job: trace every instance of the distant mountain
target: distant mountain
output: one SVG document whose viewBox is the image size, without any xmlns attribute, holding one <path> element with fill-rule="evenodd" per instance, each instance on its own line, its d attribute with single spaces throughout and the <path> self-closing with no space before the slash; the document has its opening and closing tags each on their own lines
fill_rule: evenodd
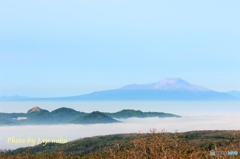
<svg viewBox="0 0 240 159">
<path fill-rule="evenodd" d="M 97 91 L 89 94 L 74 96 L 67 97 L 47 98 L 35 98 L 21 99 L 24 100 L 64 100 L 62 101 L 70 100 L 68 101 L 77 100 L 88 100 L 92 101 L 97 100 L 238 100 L 239 98 L 228 93 L 214 91 L 203 87 L 191 84 L 179 78 L 165 78 L 158 82 L 147 84 L 135 84 L 127 85 L 118 89 L 107 90 L 101 91 Z"/>
<path fill-rule="evenodd" d="M 231 95 L 240 99 L 240 91 L 232 90 L 234 91 L 225 92 Z"/>
<path fill-rule="evenodd" d="M 199 86 L 191 84 L 179 78 L 165 78 L 158 82 L 147 84 L 133 84 L 122 87 L 118 89 L 109 90 L 103 91 L 99 91 L 84 95 L 69 97 L 61 98 L 57 98 L 64 100 L 236 100 L 237 98 L 229 94 L 212 90 Z"/>
<path fill-rule="evenodd" d="M 0 99 L 1 101 L 10 100 L 19 100 L 28 99 L 30 98 L 26 96 L 22 96 L 17 95 L 13 96 L 1 96 Z"/>
<path fill-rule="evenodd" d="M 179 78 L 166 78 L 164 79 L 163 79 L 158 82 L 147 84 L 141 84 L 143 85 L 137 84 L 133 84 L 122 87 L 121 90 L 156 90 L 173 91 L 191 91 L 195 92 L 202 91 L 200 92 L 208 91 L 212 91 L 201 86 L 193 85 Z"/>
<path fill-rule="evenodd" d="M 172 114 L 159 112 L 144 112 L 133 110 L 124 110 L 114 113 L 107 113 L 96 111 L 89 113 L 80 112 L 70 108 L 66 108 L 64 107 L 54 110 L 51 113 L 47 110 L 42 109 L 38 107 L 33 107 L 25 113 L 0 113 L 0 125 L 20 125 L 53 124 L 88 124 L 107 123 L 111 123 L 120 122 L 115 118 L 120 118 L 118 119 L 125 118 L 136 117 L 140 118 L 155 117 L 180 117 L 180 116 Z"/>
</svg>

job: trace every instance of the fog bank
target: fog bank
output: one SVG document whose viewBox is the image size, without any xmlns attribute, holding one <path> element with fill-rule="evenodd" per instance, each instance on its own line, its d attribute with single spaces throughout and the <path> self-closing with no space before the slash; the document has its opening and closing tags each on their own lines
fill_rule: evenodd
<svg viewBox="0 0 240 159">
<path fill-rule="evenodd" d="M 108 124 L 79 125 L 69 124 L 71 125 L 51 125 L 29 126 L 0 126 L 0 149 L 13 149 L 21 147 L 29 146 L 33 146 L 41 142 L 45 139 L 63 141 L 70 141 L 81 138 L 102 135 L 128 133 L 149 132 L 150 129 L 154 128 L 160 131 L 164 129 L 168 132 L 172 132 L 176 131 L 182 132 L 196 130 L 239 130 L 240 121 L 237 115 L 220 116 L 214 115 L 216 116 L 184 116 L 181 118 L 151 118 L 141 119 L 137 118 L 121 119 L 122 123 Z"/>
</svg>

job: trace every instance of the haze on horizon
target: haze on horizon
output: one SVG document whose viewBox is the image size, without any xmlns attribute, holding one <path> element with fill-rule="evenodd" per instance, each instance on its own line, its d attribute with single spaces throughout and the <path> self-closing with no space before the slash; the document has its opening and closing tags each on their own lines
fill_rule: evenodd
<svg viewBox="0 0 240 159">
<path fill-rule="evenodd" d="M 183 1 L 171 0 L 167 1 L 163 0 L 157 1 L 146 0 L 140 1 L 100 1 L 96 0 L 70 1 L 34 1 L 0 0 L 0 96 L 10 96 L 17 95 L 33 97 L 55 97 L 85 94 L 95 91 L 119 88 L 128 84 L 140 84 L 156 82 L 164 78 L 181 78 L 191 83 L 214 90 L 223 92 L 233 90 L 240 90 L 240 67 L 239 63 L 240 57 L 240 23 L 238 15 L 240 15 L 240 2 L 233 0 L 211 1 L 193 1 L 187 0 Z"/>
</svg>

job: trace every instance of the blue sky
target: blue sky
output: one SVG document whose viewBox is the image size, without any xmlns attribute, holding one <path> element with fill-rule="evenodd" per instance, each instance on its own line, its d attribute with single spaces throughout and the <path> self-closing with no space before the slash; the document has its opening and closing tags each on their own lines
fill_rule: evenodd
<svg viewBox="0 0 240 159">
<path fill-rule="evenodd" d="M 206 0 L 202 1 L 198 0 L 185 1 L 173 0 L 162 0 L 156 1 L 146 0 L 142 1 L 130 0 L 111 0 L 107 1 L 95 0 L 66 1 L 28 0 L 0 0 L 0 96 L 5 95 L 9 96 L 18 94 L 33 97 L 47 97 L 77 95 L 99 90 L 117 88 L 127 84 L 136 83 L 152 83 L 166 77 L 179 77 L 191 83 L 204 86 L 219 91 L 240 90 L 240 22 L 239 18 L 240 12 L 240 1 L 226 0 Z"/>
</svg>

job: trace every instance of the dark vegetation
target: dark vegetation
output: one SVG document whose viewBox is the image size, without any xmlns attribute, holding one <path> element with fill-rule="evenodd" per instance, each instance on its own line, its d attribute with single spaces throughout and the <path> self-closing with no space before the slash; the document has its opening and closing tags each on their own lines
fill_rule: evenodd
<svg viewBox="0 0 240 159">
<path fill-rule="evenodd" d="M 180 133 L 168 133 L 164 131 L 158 132 L 155 130 L 151 130 L 150 133 L 136 134 L 124 134 L 101 136 L 80 139 L 65 144 L 47 143 L 45 146 L 41 145 L 25 148 L 21 148 L 11 151 L 6 151 L 2 153 L 1 158 L 17 159 L 28 158 L 64 158 L 91 158 L 96 159 L 100 158 L 131 159 L 159 159 L 163 158 L 170 159 L 212 159 L 229 158 L 240 159 L 240 154 L 231 156 L 223 155 L 210 156 L 210 150 L 221 151 L 235 151 L 240 152 L 240 131 L 196 131 Z"/>
<path fill-rule="evenodd" d="M 87 124 L 102 123 L 115 123 L 120 121 L 116 120 L 109 116 L 105 114 L 98 111 L 95 111 L 91 113 L 84 116 L 81 116 L 71 121 L 71 123 L 82 124 Z"/>
<path fill-rule="evenodd" d="M 140 118 L 155 117 L 179 117 L 181 116 L 177 116 L 173 114 L 160 112 L 143 112 L 139 110 L 123 109 L 125 110 L 118 111 L 120 112 L 112 113 L 104 113 L 111 117 L 116 118 L 125 118 L 136 117 Z"/>
<path fill-rule="evenodd" d="M 172 114 L 160 112 L 144 112 L 137 110 L 124 110 L 114 113 L 107 113 L 103 112 L 95 111 L 91 113 L 80 112 L 70 108 L 65 108 L 65 107 L 57 109 L 51 112 L 47 110 L 42 109 L 38 107 L 34 107 L 31 109 L 27 111 L 29 112 L 25 113 L 0 113 L 0 125 L 21 125 L 52 124 L 87 124 L 108 123 L 114 123 L 119 122 L 118 120 L 113 118 L 125 118 L 136 117 L 140 118 L 153 117 L 180 117 L 180 116 Z M 24 117 L 25 119 L 20 119 Z"/>
</svg>

